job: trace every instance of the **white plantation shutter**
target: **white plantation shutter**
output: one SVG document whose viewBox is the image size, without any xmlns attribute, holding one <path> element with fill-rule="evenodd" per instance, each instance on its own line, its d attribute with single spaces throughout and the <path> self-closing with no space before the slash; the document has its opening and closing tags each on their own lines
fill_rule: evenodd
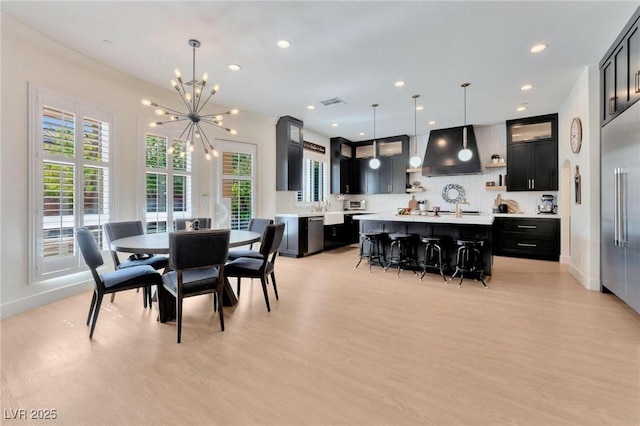
<svg viewBox="0 0 640 426">
<path fill-rule="evenodd" d="M 74 229 L 85 225 L 92 231 L 100 247 L 107 249 L 101 225 L 109 221 L 110 197 L 109 171 L 110 167 L 110 132 L 112 119 L 110 114 L 78 101 L 68 99 L 30 87 L 30 135 L 29 140 L 33 173 L 30 188 L 30 202 L 34 212 L 31 223 L 30 275 L 33 281 L 80 271 L 81 257 L 75 248 Z"/>
<path fill-rule="evenodd" d="M 297 191 L 296 198 L 299 203 L 313 203 L 328 200 L 328 167 L 327 163 L 310 157 L 305 157 L 303 160 L 303 186 L 302 191 Z"/>
<path fill-rule="evenodd" d="M 248 228 L 249 221 L 253 215 L 254 209 L 254 159 L 255 155 L 251 152 L 237 152 L 234 150 L 227 150 L 222 152 L 222 185 L 221 192 L 223 198 L 228 200 L 230 205 L 230 215 L 231 229 L 235 229 L 244 230 Z"/>
<path fill-rule="evenodd" d="M 146 206 L 145 216 L 147 232 L 151 233 L 172 231 L 174 218 L 188 218 L 193 216 L 192 211 L 191 185 L 192 177 L 192 153 L 186 148 L 186 142 L 175 139 L 169 140 L 172 128 L 168 126 L 163 129 L 154 129 L 154 133 L 146 133 L 145 138 L 145 158 L 146 176 L 145 180 Z M 167 148 L 171 145 L 175 147 L 174 154 L 167 154 Z"/>
</svg>

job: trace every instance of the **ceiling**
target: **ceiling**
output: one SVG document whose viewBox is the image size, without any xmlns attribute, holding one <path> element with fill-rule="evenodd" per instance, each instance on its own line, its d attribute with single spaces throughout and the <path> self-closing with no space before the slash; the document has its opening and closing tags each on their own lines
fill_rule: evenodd
<svg viewBox="0 0 640 426">
<path fill-rule="evenodd" d="M 471 82 L 467 90 L 467 124 L 490 125 L 514 118 L 557 112 L 585 67 L 599 61 L 638 6 L 638 1 L 507 1 L 449 1 L 301 2 L 143 1 L 1 1 L 2 12 L 69 47 L 104 64 L 168 90 L 176 66 L 186 75 L 192 74 L 192 50 L 187 41 L 193 37 L 202 43 L 196 54 L 196 78 L 208 71 L 210 82 L 221 84 L 214 103 L 276 117 L 288 114 L 304 121 L 305 127 L 327 136 L 342 136 L 355 141 L 373 138 L 373 103 L 380 104 L 376 111 L 376 137 L 414 133 L 414 94 L 421 94 L 417 104 L 425 107 L 416 113 L 418 134 L 426 134 L 430 129 L 463 125 L 464 115 L 464 94 L 460 83 Z M 347 103 L 329 108 L 320 103 L 335 96 Z M 536 43 L 549 44 L 545 51 L 534 55 L 528 51 Z M 293 43 L 289 49 L 279 49 L 275 42 L 285 38 Z M 243 66 L 237 73 L 227 69 L 229 62 Z M 525 82 L 535 87 L 525 92 L 520 89 Z M 407 82 L 403 88 L 393 86 L 398 79 Z M 523 113 L 515 110 L 523 103 L 528 107 Z M 234 128 L 231 116 L 225 123 Z"/>
</svg>

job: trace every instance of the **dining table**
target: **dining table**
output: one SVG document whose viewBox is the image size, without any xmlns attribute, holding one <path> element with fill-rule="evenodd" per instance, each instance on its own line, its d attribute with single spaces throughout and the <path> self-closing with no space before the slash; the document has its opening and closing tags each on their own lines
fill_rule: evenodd
<svg viewBox="0 0 640 426">
<path fill-rule="evenodd" d="M 126 237 L 112 241 L 110 245 L 110 249 L 118 252 L 133 253 L 169 254 L 169 232 L 163 233 L 150 233 Z M 157 286 L 157 300 L 159 312 L 158 320 L 164 324 L 164 322 L 175 320 L 175 298 L 162 286 Z M 230 230 L 229 248 L 248 245 L 261 240 L 261 234 L 255 232 L 243 230 Z M 225 278 L 222 300 L 223 306 L 235 306 L 238 301 L 236 295 L 227 279 Z M 165 273 L 171 270 L 169 266 L 165 269 Z M 199 232 L 198 231 L 179 231 L 177 232 Z"/>
</svg>

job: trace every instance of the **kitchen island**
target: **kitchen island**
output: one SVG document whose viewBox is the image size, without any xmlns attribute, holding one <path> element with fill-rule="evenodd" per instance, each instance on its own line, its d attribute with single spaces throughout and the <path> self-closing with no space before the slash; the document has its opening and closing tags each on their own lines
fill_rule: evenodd
<svg viewBox="0 0 640 426">
<path fill-rule="evenodd" d="M 382 231 L 386 233 L 400 233 L 413 234 L 419 236 L 431 236 L 443 238 L 443 263 L 450 265 L 445 269 L 449 274 L 455 270 L 456 250 L 456 239 L 476 239 L 484 241 L 483 254 L 486 275 L 492 275 L 492 226 L 495 216 L 486 214 L 472 215 L 464 215 L 458 218 L 453 214 L 445 214 L 437 216 L 429 215 L 401 215 L 389 213 L 378 213 L 380 214 L 358 215 L 353 217 L 360 222 L 360 232 L 377 231 Z M 418 257 L 424 256 L 424 250 L 418 250 Z"/>
</svg>

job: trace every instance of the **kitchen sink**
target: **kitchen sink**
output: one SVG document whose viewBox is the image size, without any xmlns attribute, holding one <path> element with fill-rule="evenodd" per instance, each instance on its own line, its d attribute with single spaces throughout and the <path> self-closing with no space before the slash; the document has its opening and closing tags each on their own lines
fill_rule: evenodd
<svg viewBox="0 0 640 426">
<path fill-rule="evenodd" d="M 480 215 L 480 211 L 464 210 L 460 213 L 462 213 L 462 215 Z M 449 211 L 451 210 L 447 210 L 443 211 L 442 210 L 438 213 L 441 215 L 453 215 L 455 214 L 455 210 Z"/>
<path fill-rule="evenodd" d="M 342 212 L 325 212 L 324 215 L 324 225 L 330 225 L 343 224 L 344 222 L 344 213 Z"/>
</svg>

